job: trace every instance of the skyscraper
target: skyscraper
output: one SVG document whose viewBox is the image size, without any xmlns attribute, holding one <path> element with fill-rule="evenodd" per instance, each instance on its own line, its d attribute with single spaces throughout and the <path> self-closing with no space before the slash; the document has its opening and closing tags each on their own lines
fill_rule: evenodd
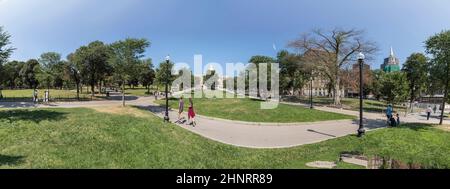
<svg viewBox="0 0 450 189">
<path fill-rule="evenodd" d="M 386 72 L 393 72 L 400 71 L 400 62 L 398 58 L 396 58 L 392 47 L 391 46 L 391 51 L 389 57 L 385 59 L 383 64 L 381 65 L 381 69 L 385 71 Z"/>
</svg>

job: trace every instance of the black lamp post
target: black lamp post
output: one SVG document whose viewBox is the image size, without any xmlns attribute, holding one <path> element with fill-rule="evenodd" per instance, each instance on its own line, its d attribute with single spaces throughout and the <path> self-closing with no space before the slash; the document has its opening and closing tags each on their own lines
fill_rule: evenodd
<svg viewBox="0 0 450 189">
<path fill-rule="evenodd" d="M 170 122 L 169 114 L 168 109 L 169 109 L 168 105 L 169 107 L 168 90 L 168 86 L 170 74 L 171 74 L 169 69 L 168 69 L 166 74 L 165 90 L 166 106 L 164 121 L 166 122 Z M 166 58 L 167 68 L 168 68 L 169 68 L 170 58 L 169 54 Z"/>
<path fill-rule="evenodd" d="M 312 93 L 313 89 L 313 83 L 314 77 L 313 79 L 313 74 L 311 71 L 310 86 L 310 109 L 311 109 L 315 108 L 313 106 L 313 91 Z"/>
<path fill-rule="evenodd" d="M 360 52 L 357 57 L 358 59 L 360 75 L 360 88 L 359 92 L 360 96 L 360 120 L 358 132 L 358 137 L 362 137 L 365 133 L 365 131 L 363 123 L 363 69 L 365 56 L 364 54 Z"/>
</svg>

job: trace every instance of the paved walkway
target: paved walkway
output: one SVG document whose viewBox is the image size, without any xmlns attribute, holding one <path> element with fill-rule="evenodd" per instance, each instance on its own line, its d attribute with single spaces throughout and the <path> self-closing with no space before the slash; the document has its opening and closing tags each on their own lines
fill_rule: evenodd
<svg viewBox="0 0 450 189">
<path fill-rule="evenodd" d="M 184 124 L 177 124 L 178 126 L 207 138 L 227 144 L 243 147 L 258 148 L 283 148 L 315 143 L 351 134 L 355 134 L 358 127 L 358 122 L 352 120 L 332 121 L 328 121 L 309 123 L 281 124 L 266 124 L 259 125 L 254 123 L 250 123 L 212 118 L 199 115 L 196 119 L 197 123 L 196 127 Z M 54 103 L 50 105 L 35 105 L 32 103 L 0 103 L 0 108 L 27 108 L 31 107 L 42 108 L 64 108 L 87 107 L 110 106 L 121 106 L 122 101 L 118 98 L 113 98 L 116 100 L 100 101 L 76 102 Z M 139 97 L 130 99 L 126 104 L 137 106 L 143 109 L 149 110 L 160 117 L 164 117 L 164 109 L 153 102 L 154 97 Z M 365 113 L 365 125 L 367 130 L 382 128 L 386 125 L 384 116 L 380 114 Z M 403 118 L 402 122 L 415 122 L 437 123 L 437 117 L 434 117 L 428 122 L 420 114 Z M 318 110 L 341 113 L 351 115 L 359 115 L 358 112 L 353 111 L 322 107 L 316 107 Z M 170 111 L 170 118 L 173 123 L 178 116 L 176 112 Z M 304 104 L 294 104 L 302 106 Z"/>
</svg>

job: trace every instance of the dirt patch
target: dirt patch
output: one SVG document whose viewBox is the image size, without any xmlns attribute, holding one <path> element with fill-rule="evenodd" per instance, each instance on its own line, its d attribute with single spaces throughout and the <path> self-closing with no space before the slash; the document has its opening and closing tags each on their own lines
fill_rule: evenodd
<svg viewBox="0 0 450 189">
<path fill-rule="evenodd" d="M 131 115 L 137 117 L 147 117 L 151 116 L 147 113 L 141 110 L 135 108 L 129 107 L 114 106 L 111 106 L 107 107 L 93 107 L 91 108 L 99 112 L 104 113 L 114 114 L 121 115 Z"/>
<path fill-rule="evenodd" d="M 450 125 L 438 125 L 437 128 L 445 131 L 450 132 Z"/>
</svg>

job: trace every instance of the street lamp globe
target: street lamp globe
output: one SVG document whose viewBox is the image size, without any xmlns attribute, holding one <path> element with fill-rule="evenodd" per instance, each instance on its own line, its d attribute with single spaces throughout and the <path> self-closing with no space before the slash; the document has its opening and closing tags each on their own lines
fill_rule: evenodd
<svg viewBox="0 0 450 189">
<path fill-rule="evenodd" d="M 166 61 L 170 61 L 170 55 L 167 55 L 166 57 Z"/>
<path fill-rule="evenodd" d="M 360 60 L 364 60 L 365 59 L 365 55 L 361 52 L 357 55 L 357 59 Z"/>
</svg>

